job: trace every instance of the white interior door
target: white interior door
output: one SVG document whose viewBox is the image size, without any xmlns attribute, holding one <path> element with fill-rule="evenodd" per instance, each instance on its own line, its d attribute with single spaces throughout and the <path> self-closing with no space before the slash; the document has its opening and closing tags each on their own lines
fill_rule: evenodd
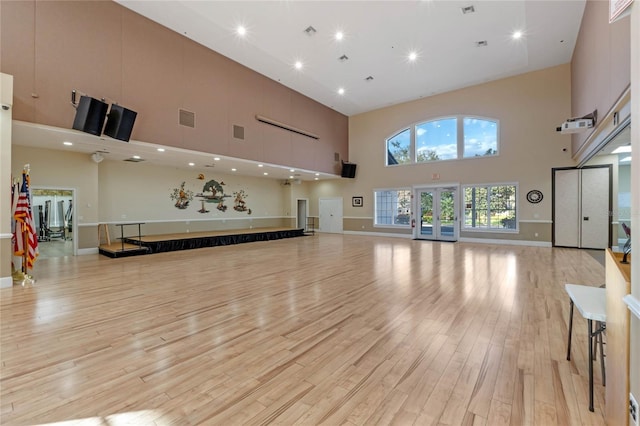
<svg viewBox="0 0 640 426">
<path fill-rule="evenodd" d="M 599 168 L 587 168 L 581 169 L 582 173 L 581 191 L 582 195 L 581 206 L 581 248 L 606 249 L 609 244 L 610 213 L 609 174 L 609 168 L 597 167 Z"/>
<path fill-rule="evenodd" d="M 580 169 L 570 169 L 568 170 L 555 170 L 554 173 L 554 223 L 554 244 L 557 246 L 570 247 L 579 247 L 580 231 Z"/>
<path fill-rule="evenodd" d="M 554 245 L 566 247 L 601 249 L 607 248 L 609 244 L 610 222 L 610 167 L 593 167 L 578 169 L 554 170 L 554 213 L 553 217 L 554 225 Z"/>
<path fill-rule="evenodd" d="M 319 231 L 329 233 L 343 233 L 343 198 L 323 198 L 319 200 Z"/>
</svg>

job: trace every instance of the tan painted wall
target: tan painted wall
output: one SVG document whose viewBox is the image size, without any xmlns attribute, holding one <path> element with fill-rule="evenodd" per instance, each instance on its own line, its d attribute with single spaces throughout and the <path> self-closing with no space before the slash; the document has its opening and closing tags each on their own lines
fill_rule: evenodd
<svg viewBox="0 0 640 426">
<path fill-rule="evenodd" d="M 15 75 L 16 106 L 13 119 L 66 128 L 72 127 L 75 111 L 70 103 L 71 89 L 118 104 L 139 112 L 131 138 L 146 142 L 330 173 L 339 173 L 335 152 L 342 159 L 348 158 L 348 121 L 347 117 L 133 12 L 112 1 L 25 1 L 2 1 L 0 70 Z M 256 113 L 319 135 L 321 139 L 315 140 L 258 122 L 255 118 Z M 180 126 L 178 120 L 180 108 L 196 113 L 196 128 Z M 232 125 L 245 126 L 245 141 L 240 141 L 232 137 Z"/>
<path fill-rule="evenodd" d="M 628 17 L 622 19 L 610 25 L 608 21 L 609 11 L 609 1 L 589 0 L 585 6 L 581 27 L 577 40 L 572 59 L 572 107 L 571 114 L 561 120 L 558 124 L 566 118 L 583 116 L 597 109 L 600 122 L 613 106 L 616 101 L 630 84 L 630 21 Z M 592 132 L 577 133 L 572 136 L 572 153 L 576 154 L 591 134 L 599 132 L 597 128 Z"/>
<path fill-rule="evenodd" d="M 394 106 L 355 116 L 350 118 L 350 160 L 358 164 L 356 178 L 321 183 L 312 189 L 314 199 L 329 196 L 344 196 L 344 217 L 372 219 L 373 215 L 373 190 L 379 188 L 392 188 L 451 183 L 469 184 L 478 183 L 518 182 L 520 191 L 518 203 L 520 220 L 532 223 L 520 224 L 522 231 L 518 234 L 482 233 L 465 233 L 471 238 L 522 239 L 550 242 L 551 200 L 551 169 L 555 167 L 572 166 L 569 137 L 554 132 L 559 119 L 570 113 L 570 68 L 567 64 Z M 384 166 L 386 157 L 385 140 L 399 130 L 416 123 L 452 114 L 466 114 L 500 120 L 500 155 L 492 158 L 469 159 L 390 167 Z M 542 190 L 544 198 L 540 204 L 529 204 L 524 197 L 531 189 Z M 352 208 L 350 200 L 352 196 L 364 196 L 363 208 Z M 353 222 L 358 229 L 350 229 L 352 222 L 345 222 L 345 230 L 361 230 L 362 224 Z M 441 175 L 438 181 L 431 180 L 433 172 Z M 529 233 L 539 232 L 539 237 L 531 238 Z"/>
<path fill-rule="evenodd" d="M 54 188 L 72 188 L 76 190 L 76 210 L 75 217 L 78 223 L 78 249 L 97 248 L 97 223 L 111 223 L 110 234 L 115 237 L 120 236 L 120 229 L 112 223 L 146 222 L 142 230 L 148 235 L 164 233 L 193 232 L 215 229 L 244 229 L 252 227 L 291 226 L 295 223 L 289 217 L 295 214 L 294 205 L 286 200 L 308 197 L 306 184 L 285 186 L 279 180 L 215 173 L 208 169 L 187 169 L 163 167 L 141 163 L 131 163 L 106 160 L 98 164 L 94 163 L 88 155 L 56 150 L 35 149 L 23 146 L 14 146 L 12 154 L 13 173 L 20 173 L 22 164 L 31 163 L 31 182 L 33 187 Z M 186 210 L 177 209 L 169 196 L 173 189 L 185 182 L 185 188 L 195 193 L 202 192 L 204 183 L 211 179 L 224 183 L 225 193 L 232 196 L 226 199 L 227 212 L 216 210 L 217 204 L 205 203 L 208 213 L 199 213 L 202 204 L 196 196 Z M 246 204 L 252 211 L 251 215 L 233 210 L 233 192 L 243 189 L 247 192 Z M 127 236 L 134 232 L 134 228 L 125 228 Z M 205 174 L 205 180 L 196 179 L 199 173 Z"/>
</svg>

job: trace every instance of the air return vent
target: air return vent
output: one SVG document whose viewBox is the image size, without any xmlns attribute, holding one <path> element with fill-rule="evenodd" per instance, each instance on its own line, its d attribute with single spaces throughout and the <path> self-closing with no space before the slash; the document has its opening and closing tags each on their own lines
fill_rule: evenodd
<svg viewBox="0 0 640 426">
<path fill-rule="evenodd" d="M 233 125 L 233 137 L 236 139 L 243 140 L 245 139 L 244 132 L 244 127 L 236 125 Z"/>
<path fill-rule="evenodd" d="M 195 114 L 196 113 L 181 109 L 179 111 L 179 124 L 188 127 L 195 128 Z"/>
</svg>

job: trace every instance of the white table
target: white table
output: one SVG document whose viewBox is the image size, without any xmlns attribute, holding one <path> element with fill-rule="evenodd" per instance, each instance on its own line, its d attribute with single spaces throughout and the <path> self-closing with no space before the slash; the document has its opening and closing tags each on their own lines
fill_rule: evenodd
<svg viewBox="0 0 640 426">
<path fill-rule="evenodd" d="M 587 319 L 588 324 L 589 378 L 589 410 L 594 412 L 593 391 L 593 363 L 594 357 L 593 346 L 594 340 L 600 338 L 600 348 L 601 368 L 604 386 L 605 382 L 605 371 L 603 353 L 602 334 L 606 328 L 606 289 L 582 285 L 570 284 L 565 284 L 565 289 L 570 298 L 570 313 L 568 339 L 567 360 L 570 360 L 571 341 L 573 317 L 573 307 L 576 306 L 583 318 Z M 593 321 L 596 321 L 596 329 L 593 328 Z"/>
</svg>

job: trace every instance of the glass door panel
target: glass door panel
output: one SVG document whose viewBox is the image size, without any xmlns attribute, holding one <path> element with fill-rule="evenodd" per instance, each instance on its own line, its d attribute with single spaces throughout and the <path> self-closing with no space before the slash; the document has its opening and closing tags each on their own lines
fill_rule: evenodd
<svg viewBox="0 0 640 426">
<path fill-rule="evenodd" d="M 418 211 L 419 227 L 415 235 L 419 239 L 456 241 L 458 237 L 458 213 L 457 188 L 431 188 L 429 189 L 421 189 L 416 192 L 416 196 L 419 201 Z"/>
<path fill-rule="evenodd" d="M 429 238 L 433 238 L 434 234 L 433 225 L 433 207 L 434 193 L 429 191 L 420 192 L 420 227 L 419 231 L 420 235 Z"/>
<path fill-rule="evenodd" d="M 456 225 L 457 215 L 455 211 L 456 204 L 455 201 L 455 196 L 456 192 L 455 189 L 442 189 L 438 191 L 439 193 L 439 211 L 440 239 L 456 239 Z"/>
</svg>

